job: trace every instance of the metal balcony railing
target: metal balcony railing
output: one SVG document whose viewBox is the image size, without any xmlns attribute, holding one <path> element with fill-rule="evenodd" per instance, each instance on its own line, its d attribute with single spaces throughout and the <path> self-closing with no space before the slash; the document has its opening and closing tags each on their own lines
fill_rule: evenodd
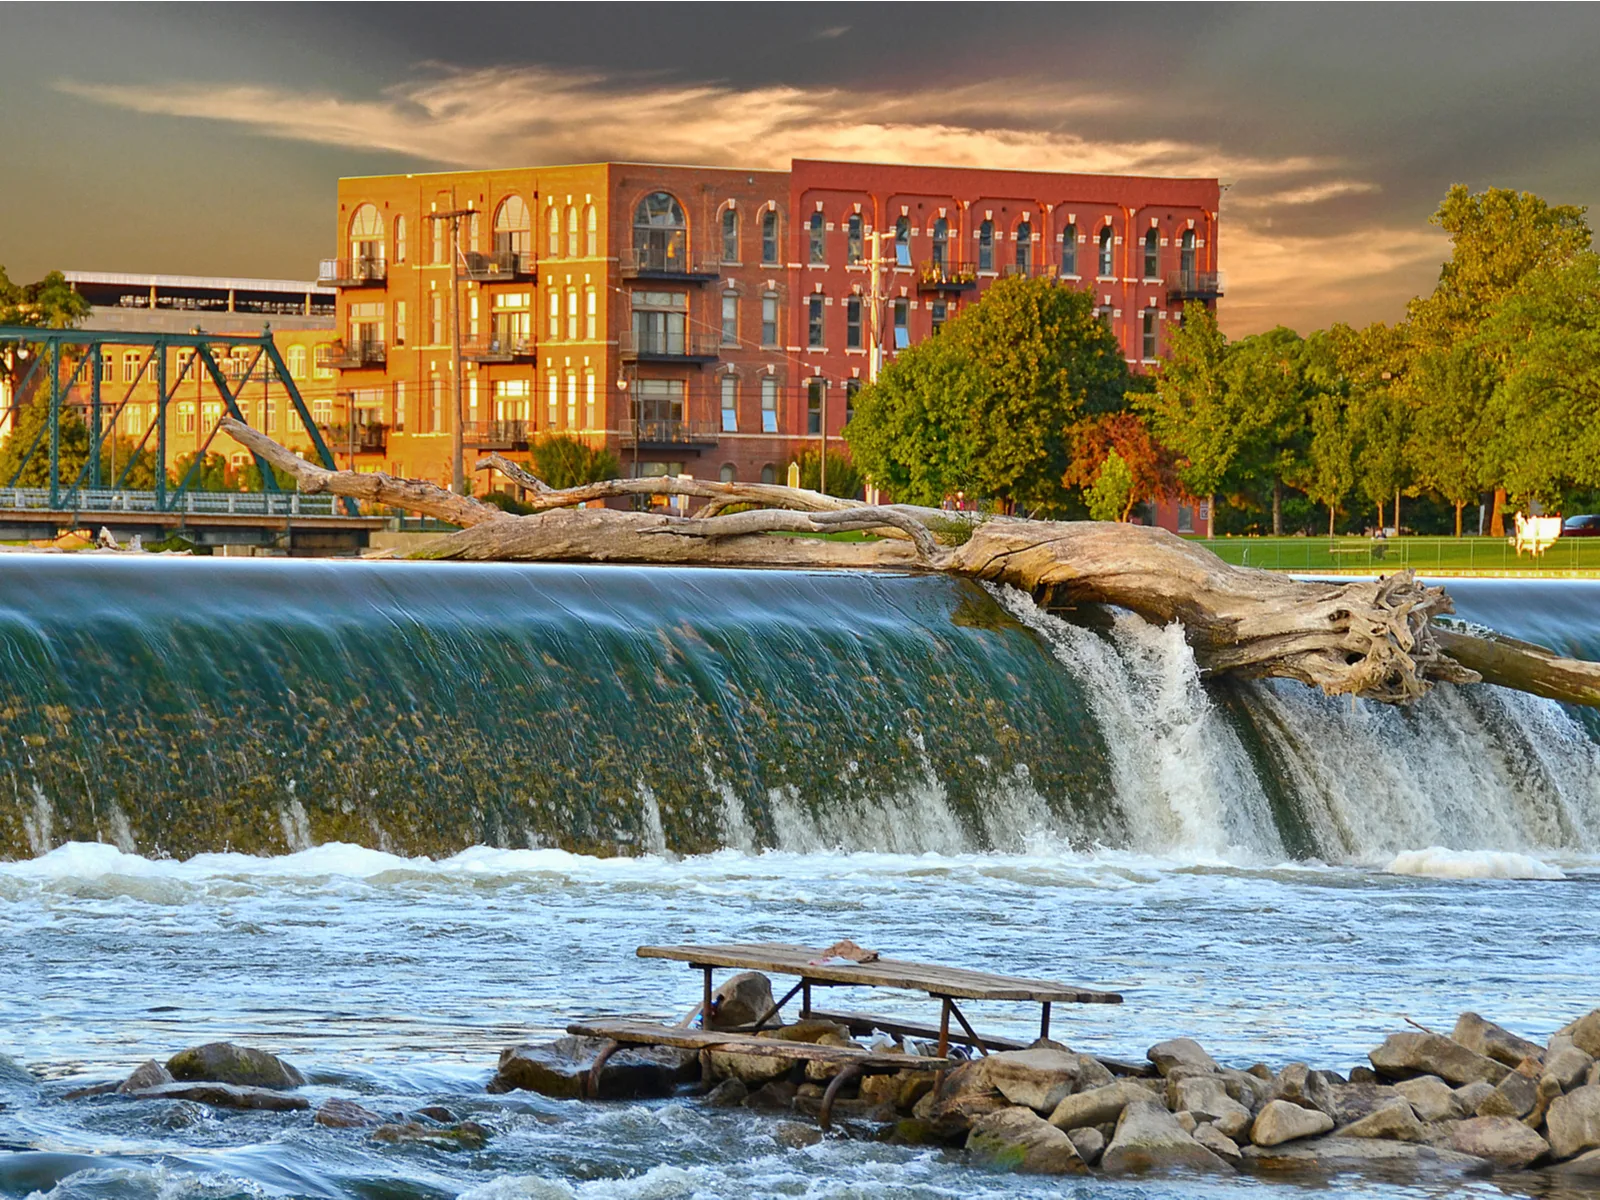
<svg viewBox="0 0 1600 1200">
<path fill-rule="evenodd" d="M 625 360 L 656 361 L 711 362 L 720 356 L 720 335 L 713 334 L 652 332 L 638 333 L 627 331 L 620 333 L 618 338 L 619 356 Z"/>
<path fill-rule="evenodd" d="M 534 273 L 534 258 L 532 254 L 504 250 L 487 253 L 469 252 L 464 255 L 464 272 L 467 278 L 476 281 L 489 281 L 531 278 Z"/>
<path fill-rule="evenodd" d="M 678 248 L 648 247 L 622 250 L 619 256 L 619 272 L 625 278 L 661 279 L 691 281 L 713 280 L 721 276 L 722 260 L 720 251 L 710 255 L 691 255 Z"/>
<path fill-rule="evenodd" d="M 297 492 L 219 492 L 187 491 L 175 499 L 169 494 L 164 505 L 158 504 L 156 492 L 106 489 L 62 489 L 61 511 L 108 513 L 115 512 L 155 512 L 172 511 L 195 514 L 290 516 L 335 516 L 336 497 L 327 495 L 303 495 Z M 50 511 L 51 506 L 50 490 L 45 488 L 0 489 L 0 510 Z"/>
<path fill-rule="evenodd" d="M 693 447 L 714 446 L 719 442 L 718 422 L 713 421 L 692 421 L 677 419 L 648 419 L 640 421 L 625 417 L 620 423 L 620 441 L 625 446 Z"/>
<path fill-rule="evenodd" d="M 387 264 L 384 259 L 372 257 L 343 259 L 324 259 L 319 263 L 318 283 L 324 286 L 355 287 L 382 285 L 386 282 Z"/>
<path fill-rule="evenodd" d="M 970 262 L 958 262 L 948 259 L 944 261 L 926 261 L 919 265 L 918 272 L 918 290 L 923 292 L 934 291 L 961 291 L 977 289 L 977 266 Z"/>
<path fill-rule="evenodd" d="M 1003 277 L 1042 278 L 1050 278 L 1057 274 L 1057 268 L 1042 260 L 1043 255 L 1031 257 L 1026 264 L 1018 263 L 1014 260 L 1001 264 L 1000 273 Z"/>
<path fill-rule="evenodd" d="M 378 341 L 360 341 L 352 342 L 336 341 L 318 349 L 318 366 L 342 369 L 355 369 L 373 365 L 382 365 L 386 363 L 386 344 Z"/>
<path fill-rule="evenodd" d="M 358 423 L 354 426 L 354 437 L 349 425 L 331 425 L 322 427 L 322 435 L 330 450 L 336 453 L 348 453 L 353 449 L 355 453 L 386 453 L 389 427 L 382 423 Z"/>
<path fill-rule="evenodd" d="M 528 447 L 533 422 L 525 420 L 494 420 L 463 423 L 463 441 L 465 445 L 483 449 L 519 449 Z"/>
<path fill-rule="evenodd" d="M 462 352 L 464 358 L 481 363 L 506 363 L 524 359 L 533 359 L 536 355 L 536 343 L 532 337 L 493 337 L 464 345 Z"/>
<path fill-rule="evenodd" d="M 1225 280 L 1220 272 L 1185 271 L 1179 270 L 1168 279 L 1168 296 L 1177 300 L 1213 300 L 1223 295 Z"/>
</svg>

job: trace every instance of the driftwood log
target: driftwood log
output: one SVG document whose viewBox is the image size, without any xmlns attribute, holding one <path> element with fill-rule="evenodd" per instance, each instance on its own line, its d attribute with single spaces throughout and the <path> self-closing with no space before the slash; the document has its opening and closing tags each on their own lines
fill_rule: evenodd
<svg viewBox="0 0 1600 1200">
<path fill-rule="evenodd" d="M 1436 684 L 1490 682 L 1571 703 L 1600 706 L 1600 664 L 1563 658 L 1547 648 L 1447 627 L 1437 620 L 1454 610 L 1445 590 L 1420 584 L 1411 572 L 1333 583 L 1296 580 L 1286 575 L 1227 564 L 1211 552 L 1161 529 L 1112 523 L 987 518 L 904 505 L 873 506 L 782 486 L 658 478 L 610 480 L 557 491 L 499 455 L 483 460 L 526 489 L 535 512 L 521 517 L 424 482 L 316 467 L 254 429 L 224 417 L 223 431 L 297 479 L 302 490 L 347 496 L 436 517 L 461 526 L 410 555 L 422 559 L 613 562 L 641 564 L 923 570 L 1012 585 L 1053 606 L 1094 603 L 1123 607 L 1155 623 L 1180 622 L 1203 670 L 1292 679 L 1334 695 L 1353 695 L 1388 703 L 1409 704 Z M 665 494 L 704 501 L 692 516 L 580 506 L 620 498 Z M 878 540 L 853 542 L 773 535 L 849 532 L 879 534 Z"/>
</svg>

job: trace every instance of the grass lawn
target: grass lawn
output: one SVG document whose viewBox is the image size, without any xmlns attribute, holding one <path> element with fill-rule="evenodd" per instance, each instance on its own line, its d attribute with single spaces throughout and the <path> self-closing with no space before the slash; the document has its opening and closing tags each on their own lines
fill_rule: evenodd
<svg viewBox="0 0 1600 1200">
<path fill-rule="evenodd" d="M 1424 574 L 1600 575 L 1600 538 L 1560 539 L 1537 559 L 1526 553 L 1519 557 L 1507 538 L 1484 537 L 1402 537 L 1376 543 L 1365 537 L 1318 537 L 1245 537 L 1196 540 L 1230 563 L 1271 569 L 1319 573 L 1369 573 L 1410 567 Z"/>
</svg>

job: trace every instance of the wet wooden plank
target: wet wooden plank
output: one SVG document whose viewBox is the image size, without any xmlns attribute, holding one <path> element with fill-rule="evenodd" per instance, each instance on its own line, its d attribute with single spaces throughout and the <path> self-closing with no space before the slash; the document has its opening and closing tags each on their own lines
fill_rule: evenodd
<svg viewBox="0 0 1600 1200">
<path fill-rule="evenodd" d="M 936 1042 L 940 1033 L 938 1025 L 920 1023 L 859 1013 L 828 1011 L 813 1009 L 809 1017 L 846 1026 L 853 1036 L 867 1036 L 874 1030 L 897 1037 L 911 1037 Z M 1148 1077 L 1157 1073 L 1153 1064 L 1146 1062 L 1133 1062 L 1100 1055 L 1091 1055 L 1115 1075 Z M 1034 1043 L 1030 1040 L 995 1036 L 985 1033 L 982 1039 L 991 1051 L 1023 1050 Z M 949 1042 L 972 1046 L 972 1039 L 958 1027 L 948 1031 Z"/>
<path fill-rule="evenodd" d="M 1063 1003 L 1120 1004 L 1123 996 L 1050 981 L 995 974 L 945 966 L 882 958 L 869 963 L 833 962 L 818 964 L 824 949 L 777 943 L 754 944 L 643 946 L 636 951 L 640 957 L 676 960 L 694 965 L 756 970 L 771 974 L 797 975 L 815 982 L 846 986 L 882 987 L 926 992 L 932 995 L 974 1000 L 1006 1000 Z"/>
<path fill-rule="evenodd" d="M 770 1057 L 853 1064 L 870 1071 L 937 1070 L 955 1066 L 951 1059 L 874 1051 L 863 1048 L 827 1046 L 742 1034 L 667 1026 L 641 1021 L 602 1021 L 570 1023 L 566 1031 L 572 1035 L 600 1038 L 631 1044 L 663 1045 L 696 1050 L 716 1050 Z"/>
</svg>

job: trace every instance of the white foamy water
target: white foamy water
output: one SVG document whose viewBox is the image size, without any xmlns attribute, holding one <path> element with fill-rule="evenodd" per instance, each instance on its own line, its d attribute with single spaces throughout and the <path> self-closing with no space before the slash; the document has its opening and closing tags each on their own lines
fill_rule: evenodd
<svg viewBox="0 0 1600 1200">
<path fill-rule="evenodd" d="M 1434 846 L 1427 849 L 1400 853 L 1385 869 L 1392 874 L 1422 876 L 1446 879 L 1517 879 L 1562 880 L 1568 877 L 1560 869 L 1524 854 L 1482 851 L 1460 851 Z"/>
</svg>

